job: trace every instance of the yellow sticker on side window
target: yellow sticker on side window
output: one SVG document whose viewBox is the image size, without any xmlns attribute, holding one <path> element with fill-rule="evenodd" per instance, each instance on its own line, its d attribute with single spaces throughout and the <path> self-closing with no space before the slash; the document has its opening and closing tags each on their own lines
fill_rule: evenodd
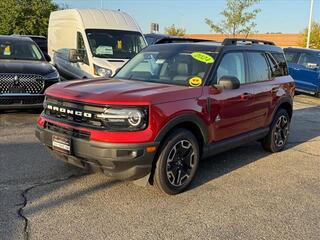
<svg viewBox="0 0 320 240">
<path fill-rule="evenodd" d="M 203 62 L 209 64 L 209 63 L 213 63 L 214 61 L 213 57 L 210 56 L 210 55 L 200 52 L 194 52 L 191 54 L 193 58 L 201 62 Z"/>
<path fill-rule="evenodd" d="M 9 45 L 5 47 L 4 50 L 3 54 L 6 56 L 10 56 L 11 54 L 11 50 Z"/>
<path fill-rule="evenodd" d="M 202 79 L 199 77 L 193 77 L 189 79 L 189 85 L 192 87 L 198 87 L 202 85 Z"/>
<path fill-rule="evenodd" d="M 118 40 L 117 43 L 117 47 L 118 49 L 122 49 L 122 45 L 123 45 L 121 40 Z"/>
</svg>

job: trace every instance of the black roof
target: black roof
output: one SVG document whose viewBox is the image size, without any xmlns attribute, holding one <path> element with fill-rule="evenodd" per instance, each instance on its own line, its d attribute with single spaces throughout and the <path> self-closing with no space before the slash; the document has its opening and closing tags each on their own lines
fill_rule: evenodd
<svg viewBox="0 0 320 240">
<path fill-rule="evenodd" d="M 32 42 L 34 41 L 30 38 L 25 36 L 15 35 L 10 36 L 6 35 L 0 35 L 0 40 L 7 41 L 5 40 L 10 41 L 28 41 Z"/>
<path fill-rule="evenodd" d="M 248 50 L 246 51 L 254 50 L 259 51 L 274 52 L 278 52 L 283 53 L 283 49 L 275 45 L 271 42 L 267 41 L 266 40 L 264 44 L 264 41 L 251 39 L 246 39 L 246 41 L 239 41 L 239 39 L 236 39 L 236 41 L 232 41 L 228 39 L 227 39 L 223 42 L 215 42 L 211 41 L 197 42 L 190 42 L 172 43 L 168 43 L 157 45 L 158 46 L 162 45 L 167 46 L 180 46 L 186 48 L 189 46 L 191 48 L 199 48 L 218 51 L 223 50 L 221 49 L 228 50 Z"/>
</svg>

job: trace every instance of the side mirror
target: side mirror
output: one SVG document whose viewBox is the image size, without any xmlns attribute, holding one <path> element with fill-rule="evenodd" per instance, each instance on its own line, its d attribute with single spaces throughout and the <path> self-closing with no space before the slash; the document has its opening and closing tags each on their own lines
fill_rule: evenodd
<svg viewBox="0 0 320 240">
<path fill-rule="evenodd" d="M 240 82 L 238 78 L 233 76 L 223 76 L 219 79 L 218 84 L 218 86 L 224 89 L 236 89 L 240 88 Z"/>
<path fill-rule="evenodd" d="M 45 60 L 48 62 L 51 62 L 51 57 L 46 53 L 44 53 Z"/>
<path fill-rule="evenodd" d="M 76 49 L 69 49 L 69 62 L 73 63 L 82 62 L 83 60 Z"/>
<path fill-rule="evenodd" d="M 319 68 L 319 65 L 315 63 L 307 63 L 307 64 L 306 68 L 311 69 L 313 69 L 314 70 Z"/>
</svg>

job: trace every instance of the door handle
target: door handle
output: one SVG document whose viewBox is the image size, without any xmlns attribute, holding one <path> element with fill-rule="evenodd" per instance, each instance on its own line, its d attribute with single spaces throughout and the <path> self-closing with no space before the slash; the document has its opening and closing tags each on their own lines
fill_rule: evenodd
<svg viewBox="0 0 320 240">
<path fill-rule="evenodd" d="M 253 96 L 253 94 L 249 93 L 243 93 L 241 96 L 241 100 L 245 101 L 251 99 Z"/>
</svg>

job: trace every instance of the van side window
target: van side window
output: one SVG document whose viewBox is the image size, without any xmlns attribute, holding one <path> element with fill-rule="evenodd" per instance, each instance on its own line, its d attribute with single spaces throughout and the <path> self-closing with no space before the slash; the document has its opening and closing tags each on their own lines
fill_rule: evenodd
<svg viewBox="0 0 320 240">
<path fill-rule="evenodd" d="M 298 63 L 299 64 L 305 66 L 303 67 L 307 67 L 307 65 L 308 63 L 317 64 L 317 60 L 312 54 L 306 53 L 301 53 Z"/>
<path fill-rule="evenodd" d="M 247 54 L 248 58 L 249 68 L 249 82 L 254 82 L 265 81 L 271 79 L 271 73 L 265 54 L 261 52 L 248 52 Z"/>
<path fill-rule="evenodd" d="M 283 53 L 277 53 L 271 52 L 273 53 L 267 53 L 267 57 L 270 64 L 272 77 L 275 78 L 273 77 L 287 76 L 288 74 L 288 70 L 286 60 Z"/>
<path fill-rule="evenodd" d="M 86 49 L 85 45 L 84 40 L 81 33 L 79 32 L 77 32 L 77 50 L 80 56 L 87 65 L 89 65 L 89 63 Z"/>
<path fill-rule="evenodd" d="M 232 76 L 238 78 L 241 84 L 245 84 L 245 65 L 244 54 L 241 52 L 231 52 L 233 53 L 228 53 L 224 55 L 217 70 L 216 81 L 214 82 L 218 83 L 219 79 L 224 76 Z"/>
</svg>

